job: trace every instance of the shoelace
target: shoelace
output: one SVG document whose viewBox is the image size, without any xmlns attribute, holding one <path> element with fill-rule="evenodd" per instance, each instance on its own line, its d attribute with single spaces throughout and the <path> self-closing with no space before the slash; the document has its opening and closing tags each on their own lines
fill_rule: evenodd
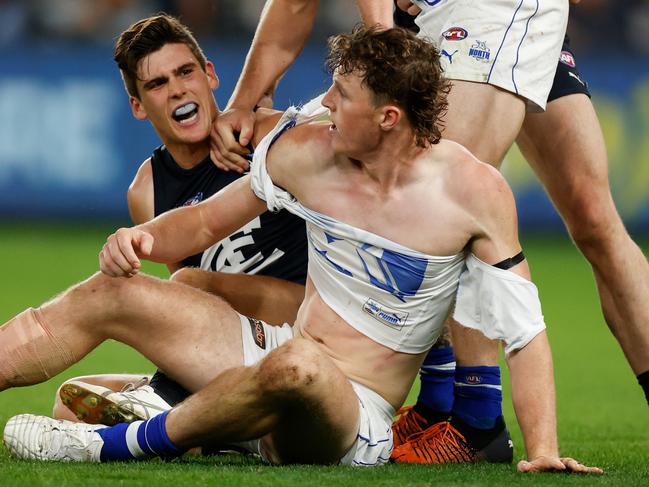
<svg viewBox="0 0 649 487">
<path fill-rule="evenodd" d="M 121 390 L 120 392 L 131 392 L 141 387 L 149 384 L 149 378 L 145 377 L 142 377 L 142 378 L 135 382 L 125 384 Z"/>
<path fill-rule="evenodd" d="M 43 445 L 44 449 L 57 456 L 61 456 L 61 451 L 78 450 L 85 450 L 93 438 L 93 434 L 96 432 L 96 428 L 84 427 L 82 423 L 78 423 L 70 424 L 64 423 L 59 425 L 50 425 L 44 433 L 42 437 Z"/>
<path fill-rule="evenodd" d="M 421 433 L 421 430 L 425 429 L 428 425 L 427 421 L 413 409 L 413 406 L 402 406 L 397 412 L 398 418 L 393 425 L 393 430 L 402 440 L 407 441 L 414 435 Z"/>
<path fill-rule="evenodd" d="M 419 434 L 415 435 L 409 440 L 413 450 L 419 457 L 427 458 L 432 455 L 438 461 L 458 461 L 471 462 L 476 454 L 466 441 L 465 437 L 447 421 L 437 423 Z"/>
</svg>

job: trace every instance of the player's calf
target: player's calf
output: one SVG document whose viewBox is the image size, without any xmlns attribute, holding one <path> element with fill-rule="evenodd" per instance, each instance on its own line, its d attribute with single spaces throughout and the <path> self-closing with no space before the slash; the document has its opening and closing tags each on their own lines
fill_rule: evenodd
<svg viewBox="0 0 649 487">
<path fill-rule="evenodd" d="M 56 329 L 50 326 L 45 319 L 40 308 L 29 308 L 12 319 L 0 328 L 0 390 L 14 387 L 30 385 L 42 382 L 52 377 L 76 362 L 78 358 L 65 339 L 58 334 Z"/>
</svg>

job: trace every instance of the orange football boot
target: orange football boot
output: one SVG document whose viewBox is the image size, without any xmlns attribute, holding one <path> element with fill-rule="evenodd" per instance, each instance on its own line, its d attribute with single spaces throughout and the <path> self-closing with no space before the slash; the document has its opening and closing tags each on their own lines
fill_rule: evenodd
<svg viewBox="0 0 649 487">
<path fill-rule="evenodd" d="M 424 431 L 410 437 L 408 441 L 393 449 L 391 458 L 394 462 L 401 463 L 435 464 L 450 463 L 477 463 L 481 462 L 500 463 L 511 463 L 513 459 L 513 445 L 503 421 L 499 421 L 495 429 L 501 431 L 484 447 L 480 449 L 474 448 L 456 428 L 447 420 L 433 425 Z"/>
<path fill-rule="evenodd" d="M 397 412 L 398 417 L 394 421 L 392 425 L 393 438 L 395 447 L 405 444 L 409 437 L 422 432 L 431 426 L 428 420 L 414 409 L 413 406 L 402 406 Z"/>
</svg>

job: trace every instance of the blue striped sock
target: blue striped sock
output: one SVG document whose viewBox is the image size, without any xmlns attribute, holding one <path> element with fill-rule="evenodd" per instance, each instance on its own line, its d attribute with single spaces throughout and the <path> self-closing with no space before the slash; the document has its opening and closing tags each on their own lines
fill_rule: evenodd
<svg viewBox="0 0 649 487">
<path fill-rule="evenodd" d="M 417 404 L 423 404 L 429 411 L 444 413 L 450 413 L 453 405 L 454 397 L 454 387 L 455 361 L 452 347 L 446 347 L 442 348 L 434 348 L 429 351 L 420 369 L 420 380 L 421 384 Z"/>
<path fill-rule="evenodd" d="M 457 366 L 455 374 L 455 401 L 453 407 L 453 416 L 457 417 L 472 427 L 480 429 L 489 429 L 495 426 L 497 417 L 502 416 L 502 390 L 500 376 L 500 370 L 498 366 L 485 366 L 467 367 Z"/>
<path fill-rule="evenodd" d="M 148 458 L 153 456 L 170 457 L 178 456 L 184 452 L 173 444 L 166 433 L 165 422 L 169 411 L 164 412 L 146 421 L 137 421 L 130 424 L 122 423 L 113 427 L 102 429 L 97 431 L 104 441 L 100 456 L 101 462 L 140 459 Z"/>
</svg>

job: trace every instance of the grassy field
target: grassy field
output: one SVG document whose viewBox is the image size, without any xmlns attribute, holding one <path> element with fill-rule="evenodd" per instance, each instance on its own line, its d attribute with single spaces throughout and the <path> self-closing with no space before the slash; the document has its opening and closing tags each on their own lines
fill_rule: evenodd
<svg viewBox="0 0 649 487">
<path fill-rule="evenodd" d="M 133 464 L 87 465 L 42 464 L 16 461 L 10 458 L 4 448 L 0 448 L 0 486 L 27 485 L 104 485 L 199 484 L 279 486 L 300 484 L 307 485 L 488 485 L 518 484 L 531 485 L 649 485 L 649 415 L 643 395 L 601 316 L 590 268 L 568 241 L 527 238 L 524 244 L 542 299 L 556 366 L 560 444 L 562 452 L 604 468 L 607 474 L 600 478 L 558 474 L 524 476 L 516 473 L 514 466 L 412 466 L 390 465 L 375 469 L 357 469 L 337 467 L 267 467 L 251 459 L 235 456 L 213 457 L 187 457 L 167 464 L 157 461 Z M 39 304 L 97 269 L 97 252 L 109 231 L 103 227 L 37 227 L 0 225 L 0 254 L 2 261 L 2 278 L 0 282 L 0 324 L 27 307 Z M 76 365 L 43 385 L 0 392 L 0 426 L 12 415 L 25 412 L 49 415 L 54 392 L 61 381 L 75 375 L 104 372 L 149 372 L 153 367 L 135 352 L 117 343 L 109 341 Z M 516 447 L 515 458 L 523 458 L 521 434 L 516 426 L 505 379 L 505 412 Z M 164 275 L 161 266 L 147 266 L 146 271 Z"/>
</svg>

